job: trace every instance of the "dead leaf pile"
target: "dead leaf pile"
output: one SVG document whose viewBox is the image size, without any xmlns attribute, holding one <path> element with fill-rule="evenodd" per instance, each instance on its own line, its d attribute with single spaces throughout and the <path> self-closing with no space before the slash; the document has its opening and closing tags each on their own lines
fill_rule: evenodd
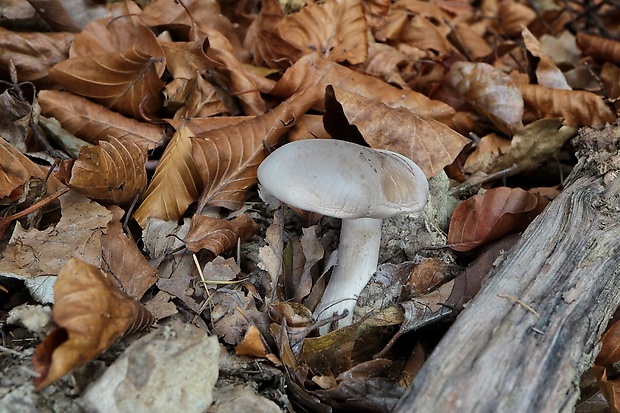
<svg viewBox="0 0 620 413">
<path fill-rule="evenodd" d="M 23 281 L 36 301 L 53 304 L 55 329 L 35 351 L 36 385 L 39 390 L 102 353 L 125 334 L 171 316 L 188 319 L 219 338 L 225 348 L 280 368 L 292 400 L 308 410 L 391 411 L 442 333 L 428 340 L 417 331 L 455 314 L 477 292 L 494 261 L 561 190 L 562 180 L 575 162 L 570 140 L 581 126 L 599 128 L 616 120 L 620 94 L 620 51 L 615 2 L 601 2 L 591 6 L 575 2 L 494 2 L 383 0 L 264 1 L 166 0 L 112 2 L 16 0 L 7 4 L 0 18 L 0 231 L 7 234 L 0 246 L 0 294 L 6 294 L 3 278 Z M 436 189 L 423 216 L 434 235 L 384 241 L 399 254 L 386 257 L 360 301 L 355 323 L 319 337 L 312 315 L 336 260 L 338 225 L 306 212 L 279 208 L 257 189 L 257 168 L 272 150 L 293 140 L 316 138 L 339 139 L 400 153 L 416 162 Z M 605 366 L 618 361 L 606 337 L 598 365 Z M 620 405 L 607 371 L 598 374 L 611 402 Z M 457 253 L 468 251 L 462 262 L 472 262 L 467 271 L 455 264 Z"/>
</svg>

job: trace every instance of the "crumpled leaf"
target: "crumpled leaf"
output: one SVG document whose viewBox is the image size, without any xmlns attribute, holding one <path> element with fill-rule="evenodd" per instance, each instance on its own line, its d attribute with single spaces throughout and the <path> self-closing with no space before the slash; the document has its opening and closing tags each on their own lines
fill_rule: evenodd
<svg viewBox="0 0 620 413">
<path fill-rule="evenodd" d="M 191 133 L 188 128 L 183 127 L 175 134 L 167 146 L 158 164 L 153 177 L 148 187 L 142 203 L 133 216 L 143 229 L 147 223 L 147 218 L 152 217 L 167 220 L 178 220 L 192 202 L 197 201 L 202 185 L 197 167 L 191 155 L 191 141 L 189 137 Z"/>
<path fill-rule="evenodd" d="M 455 25 L 452 32 L 449 36 L 452 40 L 452 42 L 458 45 L 460 49 L 464 52 L 466 56 L 472 60 L 476 60 L 481 59 L 491 54 L 493 50 L 488 44 L 485 39 L 476 32 L 469 24 L 464 23 L 460 23 Z"/>
<path fill-rule="evenodd" d="M 520 90 L 526 105 L 527 109 L 532 111 L 537 118 L 563 118 L 566 125 L 575 126 L 582 126 L 601 127 L 608 123 L 612 122 L 617 118 L 605 103 L 601 97 L 591 92 L 579 90 L 566 90 L 554 89 L 537 85 L 521 84 L 517 84 Z"/>
<path fill-rule="evenodd" d="M 240 208 L 245 200 L 246 190 L 257 182 L 256 172 L 259 164 L 266 156 L 265 145 L 270 146 L 276 145 L 280 138 L 319 98 L 318 90 L 311 87 L 289 99 L 270 111 L 245 122 L 204 133 L 192 138 L 192 154 L 202 181 L 203 191 L 199 199 L 199 210 L 208 205 L 220 206 L 233 210 Z"/>
<path fill-rule="evenodd" d="M 457 206 L 451 219 L 447 238 L 449 247 L 457 251 L 468 251 L 497 239 L 522 225 L 523 221 L 536 206 L 538 202 L 536 196 L 520 188 L 497 187 L 489 190 L 482 195 L 478 195 L 468 199 Z"/>
<path fill-rule="evenodd" d="M 370 100 L 342 89 L 333 89 L 329 87 L 326 93 L 326 107 L 328 112 L 332 104 L 340 105 L 347 120 L 358 129 L 365 141 L 373 148 L 384 149 L 397 152 L 413 160 L 425 173 L 428 178 L 434 176 L 442 171 L 445 166 L 451 164 L 469 140 L 440 122 L 422 115 L 419 115 L 404 108 L 393 109 L 380 102 Z M 326 129 L 334 136 L 331 129 L 326 124 Z M 326 113 L 325 120 L 330 115 Z"/>
<path fill-rule="evenodd" d="M 56 31 L 61 31 L 78 32 L 82 29 L 92 20 L 102 18 L 109 15 L 111 13 L 105 4 L 87 0 L 27 0 L 42 18 Z"/>
<path fill-rule="evenodd" d="M 72 168 L 71 177 L 68 184 L 71 188 L 93 199 L 99 200 L 105 203 L 124 205 L 131 203 L 138 194 L 143 194 L 146 187 L 147 179 L 145 166 L 146 156 L 142 149 L 132 142 L 123 142 L 110 136 L 109 142 L 100 141 L 97 146 L 83 148 L 80 153 Z"/>
<path fill-rule="evenodd" d="M 38 101 L 45 116 L 56 118 L 62 125 L 64 129 L 73 134 L 84 141 L 94 143 L 100 140 L 108 141 L 110 136 L 123 141 L 130 141 L 147 150 L 151 150 L 162 141 L 163 128 L 159 126 L 140 122 L 123 116 L 89 100 L 68 92 L 44 90 L 39 93 Z"/>
<path fill-rule="evenodd" d="M 533 67 L 529 68 L 528 73 L 531 83 L 539 84 L 543 86 L 558 89 L 573 90 L 568 84 L 565 77 L 554 61 L 543 49 L 542 45 L 525 26 L 522 31 L 522 35 L 527 53 L 528 61 Z"/>
<path fill-rule="evenodd" d="M 540 119 L 529 124 L 514 135 L 511 142 L 496 135 L 489 135 L 482 138 L 475 150 L 467 159 L 464 166 L 465 172 L 470 173 L 481 171 L 488 174 L 506 169 L 516 163 L 518 172 L 529 171 L 535 169 L 559 151 L 564 144 L 576 134 L 578 128 L 564 125 L 561 119 Z"/>
<path fill-rule="evenodd" d="M 483 63 L 459 62 L 453 64 L 445 81 L 451 86 L 480 113 L 488 117 L 499 130 L 511 136 L 518 130 L 523 127 L 522 120 L 524 109 L 523 99 L 517 87 L 511 78 L 507 75 L 489 64 Z"/>
<path fill-rule="evenodd" d="M 117 51 L 112 51 L 105 54 L 74 57 L 59 63 L 50 69 L 51 78 L 73 93 L 93 99 L 105 106 L 137 119 L 155 115 L 162 105 L 160 92 L 163 88 L 164 84 L 160 77 L 164 70 L 165 58 L 164 53 L 155 36 L 149 29 L 140 26 L 138 30 L 139 36 L 131 48 Z"/>
<path fill-rule="evenodd" d="M 620 361 L 620 322 L 615 321 L 603 335 L 601 338 L 601 348 L 595 360 L 595 364 L 601 366 L 605 366 L 613 364 Z"/>
<path fill-rule="evenodd" d="M 203 216 L 199 214 L 193 214 L 189 232 L 183 240 L 187 249 L 193 252 L 197 252 L 201 249 L 205 249 L 211 252 L 216 256 L 220 255 L 236 246 L 238 238 L 245 241 L 257 234 L 260 228 L 248 214 L 241 215 L 231 220 L 227 220 Z"/>
<path fill-rule="evenodd" d="M 47 337 L 37 348 L 33 356 L 33 365 L 37 375 L 35 379 L 35 389 L 40 390 L 84 363 L 98 356 L 121 337 L 149 326 L 154 322 L 153 316 L 137 301 L 124 294 L 113 281 L 105 277 L 98 268 L 76 258 L 71 258 L 60 270 L 54 287 L 55 303 L 53 310 L 53 319 L 59 328 Z"/>
<path fill-rule="evenodd" d="M 442 122 L 447 123 L 454 114 L 454 109 L 445 103 L 430 99 L 424 95 L 415 91 L 398 89 L 376 78 L 352 70 L 336 63 L 320 57 L 317 53 L 304 56 L 288 69 L 270 92 L 273 95 L 286 98 L 299 91 L 304 90 L 314 85 L 320 90 L 325 90 L 326 86 L 331 84 L 335 88 L 340 88 L 372 100 L 383 103 L 392 108 L 406 108 L 415 113 L 426 116 Z"/>
<path fill-rule="evenodd" d="M 352 64 L 358 64 L 364 62 L 367 56 L 368 42 L 367 30 L 361 0 L 328 0 L 321 3 L 310 3 L 297 13 L 291 14 L 278 23 L 277 30 L 280 36 L 299 50 L 298 56 L 292 55 L 288 57 L 295 60 L 305 54 L 316 52 L 320 52 L 322 56 L 336 62 L 347 61 Z"/>
<path fill-rule="evenodd" d="M 584 54 L 600 60 L 610 62 L 616 64 L 620 64 L 620 41 L 610 39 L 586 33 L 582 31 L 579 31 L 576 36 L 577 46 L 582 50 Z"/>
</svg>

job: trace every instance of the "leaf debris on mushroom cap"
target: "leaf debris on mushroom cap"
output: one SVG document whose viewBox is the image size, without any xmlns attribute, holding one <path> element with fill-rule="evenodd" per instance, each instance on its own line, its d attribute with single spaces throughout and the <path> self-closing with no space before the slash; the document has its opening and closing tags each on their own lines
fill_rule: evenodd
<svg viewBox="0 0 620 413">
<path fill-rule="evenodd" d="M 411 160 L 399 154 L 389 151 L 372 149 L 348 142 L 336 140 L 309 139 L 289 143 L 276 150 L 265 159 L 258 169 L 258 177 L 261 184 L 267 191 L 280 200 L 294 207 L 338 218 L 387 218 L 406 212 L 418 211 L 424 207 L 428 194 L 428 183 L 422 170 Z"/>
</svg>

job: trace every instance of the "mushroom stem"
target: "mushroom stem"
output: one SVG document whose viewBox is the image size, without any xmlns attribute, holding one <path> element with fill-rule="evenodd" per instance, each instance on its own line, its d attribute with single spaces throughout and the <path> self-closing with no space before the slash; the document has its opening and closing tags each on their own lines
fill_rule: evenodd
<svg viewBox="0 0 620 413">
<path fill-rule="evenodd" d="M 343 219 L 338 252 L 338 261 L 321 300 L 317 306 L 314 315 L 315 319 L 320 320 L 330 317 L 333 313 L 341 314 L 345 309 L 349 311 L 348 316 L 338 322 L 340 326 L 351 325 L 353 312 L 358 297 L 374 273 L 377 267 L 381 237 L 381 231 L 382 219 L 372 218 L 358 218 L 356 219 Z M 329 330 L 329 326 L 320 329 L 322 334 Z"/>
</svg>

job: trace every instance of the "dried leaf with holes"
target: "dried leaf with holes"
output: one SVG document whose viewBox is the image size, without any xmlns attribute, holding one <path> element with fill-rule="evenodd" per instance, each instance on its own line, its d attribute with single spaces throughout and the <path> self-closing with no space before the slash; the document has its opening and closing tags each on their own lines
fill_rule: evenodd
<svg viewBox="0 0 620 413">
<path fill-rule="evenodd" d="M 33 356 L 33 365 L 37 375 L 35 379 L 35 389 L 39 390 L 49 385 L 82 364 L 98 356 L 121 337 L 149 326 L 153 323 L 154 318 L 140 303 L 124 294 L 115 283 L 104 276 L 99 269 L 76 258 L 71 258 L 60 270 L 54 287 L 55 303 L 53 310 L 53 319 L 59 328 L 50 334 L 37 348 Z"/>
</svg>

